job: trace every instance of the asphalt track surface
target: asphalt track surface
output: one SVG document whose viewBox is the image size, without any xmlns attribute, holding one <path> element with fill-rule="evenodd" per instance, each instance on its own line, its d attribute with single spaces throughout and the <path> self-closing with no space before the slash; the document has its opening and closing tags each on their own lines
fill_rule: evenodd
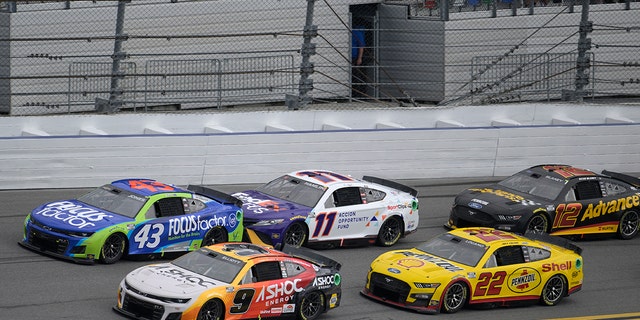
<svg viewBox="0 0 640 320">
<path fill-rule="evenodd" d="M 132 269 L 152 262 L 146 261 L 123 260 L 112 265 L 97 264 L 92 266 L 80 265 L 43 256 L 25 249 L 16 243 L 22 238 L 22 226 L 25 215 L 38 205 L 47 201 L 73 198 L 87 191 L 86 189 L 65 189 L 61 190 L 30 190 L 0 191 L 0 319 L 126 319 L 113 311 L 118 283 Z M 321 316 L 324 320 L 377 320 L 398 319 L 407 320 L 432 318 L 436 319 L 550 319 L 565 318 L 588 319 L 640 319 L 640 237 L 626 241 L 613 238 L 578 242 L 583 249 L 585 279 L 583 289 L 552 308 L 536 305 L 521 307 L 500 308 L 485 310 L 465 309 L 455 314 L 426 315 L 394 308 L 367 299 L 359 294 L 365 282 L 365 277 L 371 261 L 378 255 L 390 249 L 377 246 L 323 250 L 324 254 L 343 263 L 342 276 L 342 299 L 341 306 Z M 419 190 L 420 212 L 419 231 L 401 240 L 393 249 L 409 248 L 445 231 L 442 225 L 446 221 L 454 195 L 469 185 L 483 184 L 490 180 L 421 180 L 401 181 Z M 253 186 L 228 186 L 212 186 L 227 192 L 241 191 Z"/>
</svg>

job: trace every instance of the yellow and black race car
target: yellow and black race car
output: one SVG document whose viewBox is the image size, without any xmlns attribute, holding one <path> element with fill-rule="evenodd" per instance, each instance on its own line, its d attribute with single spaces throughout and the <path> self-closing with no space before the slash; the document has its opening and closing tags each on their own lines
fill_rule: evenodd
<svg viewBox="0 0 640 320">
<path fill-rule="evenodd" d="M 535 232 L 579 238 L 589 235 L 616 235 L 622 239 L 631 239 L 637 235 L 640 225 L 640 179 L 628 175 L 604 170 L 601 174 L 567 165 L 538 165 L 519 172 L 495 184 L 469 188 L 456 196 L 446 227 L 450 229 L 466 227 L 489 227 L 517 233 Z"/>
<path fill-rule="evenodd" d="M 581 290 L 583 282 L 583 261 L 580 248 L 566 239 L 545 234 L 534 234 L 523 236 L 490 228 L 460 228 L 440 235 L 415 248 L 390 251 L 379 256 L 372 262 L 365 287 L 361 291 L 362 295 L 384 303 L 425 313 L 455 313 L 467 305 L 490 307 L 539 302 L 544 305 L 555 305 L 567 296 Z"/>
</svg>

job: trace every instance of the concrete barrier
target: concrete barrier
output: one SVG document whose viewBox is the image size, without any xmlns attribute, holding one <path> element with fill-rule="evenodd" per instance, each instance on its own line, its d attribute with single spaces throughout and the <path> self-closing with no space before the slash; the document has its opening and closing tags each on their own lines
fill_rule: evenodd
<svg viewBox="0 0 640 320">
<path fill-rule="evenodd" d="M 599 171 L 603 169 L 625 172 L 640 172 L 640 106 L 627 105 L 569 104 L 521 104 L 494 106 L 399 108 L 379 108 L 352 110 L 335 110 L 312 108 L 295 111 L 290 110 L 164 114 L 75 115 L 40 117 L 0 117 L 0 189 L 68 188 L 97 186 L 123 177 L 146 177 L 177 184 L 229 184 L 265 182 L 283 173 L 299 169 L 328 169 L 356 176 L 371 175 L 394 179 L 452 178 L 507 176 L 525 167 L 541 163 L 564 163 Z"/>
</svg>

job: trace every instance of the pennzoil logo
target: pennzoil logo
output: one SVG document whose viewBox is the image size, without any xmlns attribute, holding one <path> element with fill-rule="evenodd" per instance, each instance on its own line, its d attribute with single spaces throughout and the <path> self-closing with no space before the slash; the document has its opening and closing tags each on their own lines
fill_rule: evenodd
<svg viewBox="0 0 640 320">
<path fill-rule="evenodd" d="M 530 291 L 534 289 L 541 284 L 541 277 L 540 273 L 536 270 L 532 268 L 527 267 L 523 267 L 516 270 L 509 276 L 508 281 L 508 286 L 510 290 L 516 293 L 522 293 Z"/>
</svg>

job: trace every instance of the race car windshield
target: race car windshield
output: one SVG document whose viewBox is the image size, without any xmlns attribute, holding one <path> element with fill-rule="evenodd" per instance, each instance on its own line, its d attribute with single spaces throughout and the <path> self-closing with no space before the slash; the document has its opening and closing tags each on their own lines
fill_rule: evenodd
<svg viewBox="0 0 640 320">
<path fill-rule="evenodd" d="M 550 200 L 555 200 L 565 185 L 564 181 L 556 178 L 548 178 L 545 176 L 533 173 L 520 172 L 499 182 L 498 185 L 524 193 Z"/>
<path fill-rule="evenodd" d="M 171 262 L 172 264 L 198 274 L 226 283 L 231 283 L 236 277 L 245 264 L 245 262 L 216 252 L 202 247 L 201 249 L 182 256 Z"/>
<path fill-rule="evenodd" d="M 297 179 L 289 175 L 285 175 L 257 188 L 256 190 L 273 197 L 285 200 L 308 207 L 314 207 L 318 202 L 324 193 L 325 189 L 323 186 L 309 182 Z"/>
<path fill-rule="evenodd" d="M 133 219 L 146 202 L 147 198 L 142 196 L 137 195 L 125 190 L 118 189 L 110 185 L 104 185 L 76 199 L 84 203 L 100 209 L 106 211 L 129 217 Z"/>
<path fill-rule="evenodd" d="M 428 254 L 469 266 L 476 266 L 486 251 L 488 247 L 482 244 L 466 239 L 461 238 L 448 234 L 444 234 L 435 238 L 434 238 L 415 248 Z"/>
</svg>

